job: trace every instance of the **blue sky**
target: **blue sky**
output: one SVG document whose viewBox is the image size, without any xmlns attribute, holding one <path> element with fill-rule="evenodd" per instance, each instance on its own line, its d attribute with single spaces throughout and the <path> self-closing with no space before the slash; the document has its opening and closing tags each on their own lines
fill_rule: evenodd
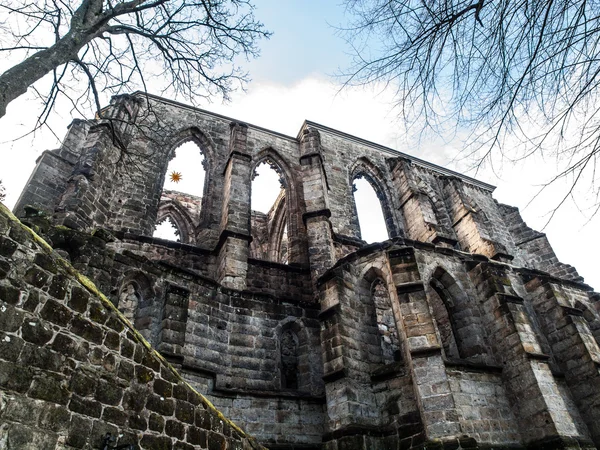
<svg viewBox="0 0 600 450">
<path fill-rule="evenodd" d="M 349 63 L 346 45 L 332 26 L 345 23 L 344 7 L 337 3 L 313 0 L 295 1 L 255 0 L 256 15 L 274 34 L 270 40 L 259 43 L 262 54 L 260 58 L 244 65 L 252 79 L 245 92 L 234 93 L 230 103 L 222 104 L 219 100 L 203 101 L 198 105 L 203 108 L 290 135 L 295 136 L 305 118 L 393 148 L 459 171 L 464 171 L 468 162 L 461 159 L 462 142 L 454 136 L 428 135 L 421 141 L 404 131 L 393 110 L 393 89 L 377 86 L 340 90 L 340 80 L 331 76 Z M 8 113 L 0 122 L 0 150 L 2 157 L 0 164 L 0 179 L 4 180 L 8 190 L 7 205 L 14 204 L 38 157 L 43 150 L 57 148 L 72 118 L 69 110 L 62 108 L 51 120 L 53 132 L 44 131 L 17 141 L 12 139 L 31 131 L 33 114 L 41 108 L 31 97 L 24 96 L 9 105 Z M 470 175 L 497 186 L 495 196 L 499 201 L 519 207 L 526 221 L 531 227 L 539 229 L 545 225 L 548 212 L 565 186 L 557 184 L 529 205 L 539 186 L 557 171 L 558 163 L 551 157 L 537 157 L 515 164 L 498 162 Z M 588 283 L 600 290 L 600 273 L 597 269 L 596 255 L 600 246 L 594 232 L 600 228 L 600 216 L 590 219 L 583 203 L 578 206 L 571 203 L 561 210 L 545 230 L 560 260 L 577 267 Z M 0 72 L 16 62 L 4 59 L 0 61 Z M 590 194 L 583 190 L 579 194 L 582 198 Z"/>
<path fill-rule="evenodd" d="M 247 66 L 255 82 L 272 82 L 286 84 L 297 82 L 309 75 L 333 75 L 346 61 L 346 46 L 341 38 L 335 36 L 334 26 L 344 23 L 344 7 L 335 1 L 320 1 L 314 0 L 295 1 L 256 0 L 256 16 L 275 34 L 270 40 L 262 43 L 260 59 L 253 61 Z"/>
</svg>

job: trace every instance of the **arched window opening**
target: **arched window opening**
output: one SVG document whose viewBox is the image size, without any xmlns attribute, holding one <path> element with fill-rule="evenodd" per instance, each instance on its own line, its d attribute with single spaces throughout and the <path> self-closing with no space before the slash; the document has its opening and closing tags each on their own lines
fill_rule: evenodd
<svg viewBox="0 0 600 450">
<path fill-rule="evenodd" d="M 167 216 L 158 223 L 157 223 L 153 237 L 169 240 L 177 242 L 181 242 L 181 232 L 176 224 L 170 216 Z"/>
<path fill-rule="evenodd" d="M 357 215 L 360 229 L 359 231 L 361 239 L 368 243 L 379 242 L 389 239 L 388 230 L 382 208 L 381 200 L 370 181 L 363 175 L 359 175 L 354 178 L 352 186 Z"/>
<path fill-rule="evenodd" d="M 280 341 L 281 363 L 281 383 L 282 389 L 298 389 L 298 338 L 294 332 L 290 329 L 286 329 L 282 332 Z"/>
<path fill-rule="evenodd" d="M 172 217 L 169 217 L 170 221 L 180 233 L 173 235 L 172 231 L 165 225 L 160 231 L 158 226 L 165 223 L 164 211 L 175 205 L 190 223 L 186 225 L 190 232 L 199 224 L 203 196 L 205 189 L 206 167 L 206 160 L 199 146 L 193 141 L 189 141 L 182 144 L 174 150 L 173 157 L 169 163 L 166 172 L 160 201 L 156 227 L 153 236 L 176 241 L 189 240 L 186 232 L 183 236 L 180 228 Z"/>
<path fill-rule="evenodd" d="M 401 354 L 397 329 L 388 291 L 384 283 L 380 278 L 373 282 L 371 289 L 371 294 L 375 307 L 377 323 L 383 363 L 388 364 L 401 360 Z"/>
<path fill-rule="evenodd" d="M 454 309 L 454 303 L 452 297 L 443 283 L 438 278 L 432 278 L 430 285 L 432 289 L 431 304 L 435 321 L 437 326 L 443 349 L 447 358 L 452 359 L 458 359 L 463 357 L 456 335 L 456 328 L 453 315 Z"/>
<path fill-rule="evenodd" d="M 141 303 L 141 296 L 135 284 L 131 282 L 123 284 L 119 294 L 118 308 L 126 319 L 127 318 L 133 325 L 139 304 Z"/>
<path fill-rule="evenodd" d="M 434 272 L 427 288 L 427 295 L 434 320 L 445 356 L 449 359 L 467 359 L 474 362 L 485 363 L 492 363 L 494 359 L 489 351 L 489 346 L 486 342 L 480 318 L 480 314 L 477 303 L 470 299 L 465 290 L 445 269 L 438 267 Z"/>
<path fill-rule="evenodd" d="M 281 169 L 275 162 L 268 158 L 256 166 L 252 176 L 251 207 L 252 211 L 251 222 L 251 234 L 253 239 L 250 248 L 250 257 L 257 259 L 267 260 L 280 263 L 287 264 L 288 260 L 287 215 L 287 208 L 285 178 Z"/>
</svg>

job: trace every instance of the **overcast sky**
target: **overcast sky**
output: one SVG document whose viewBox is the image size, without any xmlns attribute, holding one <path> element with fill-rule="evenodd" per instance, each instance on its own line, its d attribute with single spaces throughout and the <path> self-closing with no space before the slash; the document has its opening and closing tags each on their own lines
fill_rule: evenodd
<svg viewBox="0 0 600 450">
<path fill-rule="evenodd" d="M 330 25 L 344 23 L 343 9 L 334 2 L 311 0 L 255 0 L 257 15 L 274 34 L 271 40 L 260 43 L 262 57 L 247 64 L 252 80 L 246 91 L 234 94 L 231 103 L 222 104 L 218 101 L 200 103 L 202 108 L 293 136 L 297 134 L 305 118 L 372 141 L 464 173 L 468 163 L 460 159 L 462 144 L 459 139 L 446 136 L 432 136 L 420 141 L 404 133 L 392 110 L 392 92 L 378 86 L 340 91 L 339 80 L 332 76 L 348 63 L 345 45 Z M 7 204 L 12 208 L 29 176 L 37 158 L 43 150 L 56 148 L 72 118 L 68 111 L 52 119 L 53 133 L 41 132 L 17 141 L 12 140 L 31 129 L 39 104 L 24 96 L 10 105 L 6 117 L 0 120 L 0 176 L 8 191 Z M 536 157 L 516 164 L 498 163 L 470 175 L 496 186 L 495 196 L 498 201 L 519 207 L 525 220 L 531 228 L 541 229 L 547 221 L 547 214 L 556 204 L 566 185 L 556 184 L 529 205 L 540 185 L 556 173 L 557 162 L 551 158 Z M 575 203 L 569 202 L 561 208 L 549 225 L 544 229 L 561 261 L 575 266 L 590 285 L 600 289 L 600 277 L 596 260 L 600 244 L 594 232 L 600 230 L 600 216 L 591 218 L 588 211 L 580 211 Z M 6 70 L 11 61 L 1 60 L 0 71 Z M 589 194 L 584 190 L 578 193 L 582 200 Z M 586 202 L 581 200 L 579 208 L 585 208 Z"/>
</svg>

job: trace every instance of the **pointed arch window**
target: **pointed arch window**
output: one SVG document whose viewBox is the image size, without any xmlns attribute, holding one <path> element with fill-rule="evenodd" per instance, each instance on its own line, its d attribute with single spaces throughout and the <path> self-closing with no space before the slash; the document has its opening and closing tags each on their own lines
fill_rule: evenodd
<svg viewBox="0 0 600 450">
<path fill-rule="evenodd" d="M 460 347 L 457 342 L 456 335 L 456 327 L 454 314 L 454 304 L 450 295 L 442 282 L 436 278 L 432 278 L 430 285 L 434 293 L 432 296 L 432 307 L 435 321 L 438 329 L 439 335 L 444 352 L 447 358 L 452 359 L 458 359 L 463 357 Z"/>
<path fill-rule="evenodd" d="M 165 173 L 163 187 L 159 204 L 156 224 L 153 236 L 185 243 L 195 243 L 195 229 L 200 224 L 203 198 L 206 193 L 206 171 L 207 165 L 205 156 L 199 145 L 193 140 L 189 140 L 178 146 L 174 151 Z M 167 227 L 169 221 L 177 232 L 175 233 Z"/>
<path fill-rule="evenodd" d="M 141 302 L 140 290 L 134 282 L 130 281 L 125 283 L 124 283 L 119 293 L 118 309 L 120 310 L 124 317 L 133 323 L 139 306 Z"/>
<path fill-rule="evenodd" d="M 469 299 L 465 291 L 449 273 L 439 266 L 434 272 L 429 284 L 428 297 L 445 356 L 450 359 L 468 359 L 481 362 L 490 361 L 490 356 L 484 335 L 477 304 Z"/>
<path fill-rule="evenodd" d="M 121 283 L 116 296 L 116 306 L 121 313 L 130 321 L 143 336 L 150 341 L 154 342 L 152 334 L 152 324 L 156 322 L 153 318 L 154 315 L 152 311 L 154 304 L 154 291 L 150 280 L 147 275 L 139 271 L 135 271 L 127 274 Z"/>
<path fill-rule="evenodd" d="M 175 221 L 169 216 L 165 216 L 163 219 L 158 221 L 154 232 L 153 237 L 156 237 L 177 242 L 181 242 L 181 232 Z"/>
<path fill-rule="evenodd" d="M 258 259 L 287 264 L 289 248 L 287 234 L 287 222 L 288 212 L 287 189 L 284 173 L 276 162 L 267 157 L 257 164 L 252 174 L 251 201 L 251 228 L 252 242 L 250 248 L 250 257 Z"/>
<path fill-rule="evenodd" d="M 359 237 L 368 243 L 385 241 L 390 238 L 382 205 L 382 199 L 375 186 L 369 176 L 359 172 L 352 180 L 352 191 L 356 214 L 358 221 L 358 233 Z"/>
</svg>

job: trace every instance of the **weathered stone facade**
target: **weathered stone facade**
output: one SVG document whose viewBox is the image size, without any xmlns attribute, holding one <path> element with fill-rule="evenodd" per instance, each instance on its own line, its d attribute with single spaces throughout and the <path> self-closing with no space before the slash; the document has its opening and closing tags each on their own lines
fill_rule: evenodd
<svg viewBox="0 0 600 450">
<path fill-rule="evenodd" d="M 491 185 L 308 121 L 295 138 L 155 97 L 138 94 L 113 98 L 103 120 L 73 122 L 61 149 L 43 153 L 14 213 L 44 237 L 55 251 L 98 286 L 147 341 L 195 388 L 225 415 L 269 448 L 320 448 L 340 450 L 366 448 L 596 448 L 600 443 L 600 299 L 571 266 L 559 262 L 544 235 L 527 227 L 516 209 L 494 201 Z M 74 294 L 72 284 L 58 293 L 54 281 L 60 274 L 41 264 L 28 242 L 10 234 L 15 227 L 0 229 L 0 295 L 3 307 L 28 317 L 18 322 L 0 315 L 2 331 L 32 353 L 58 351 L 53 344 L 67 326 L 75 349 L 86 340 L 90 354 L 112 350 L 105 340 L 121 331 L 102 328 L 103 342 L 78 331 L 75 319 L 95 322 L 93 310 L 69 310 L 69 325 L 45 316 L 48 302 L 69 306 Z M 144 439 L 164 437 L 165 448 L 180 448 L 199 423 L 181 421 L 176 411 L 156 411 L 149 400 L 136 412 L 123 401 L 104 403 L 92 392 L 77 393 L 67 382 L 63 399 L 40 397 L 34 383 L 21 388 L 11 381 L 10 370 L 0 374 L 4 398 L 68 406 L 69 417 L 128 434 L 145 449 Z M 177 145 L 190 140 L 197 143 L 205 157 L 206 181 L 202 198 L 161 191 L 168 164 Z M 366 177 L 380 198 L 390 240 L 369 245 L 362 241 L 352 191 L 353 179 Z M 265 161 L 278 169 L 284 189 L 269 214 L 251 212 L 251 181 L 256 166 Z M 0 420 L 37 434 L 46 429 L 42 420 L 13 415 L 0 405 Z M 74 349 L 71 364 L 36 358 L 35 367 L 72 376 L 83 363 Z M 180 243 L 151 237 L 156 223 L 168 217 L 177 225 Z M 135 373 L 105 377 L 107 384 L 136 390 L 145 383 Z M 254 444 L 243 433 L 212 429 L 220 445 Z M 0 363 L 26 365 L 22 350 L 4 351 L 0 345 Z M 74 406 L 79 401 L 103 403 L 95 417 Z M 27 328 L 37 321 L 50 324 L 44 338 Z M 119 412 L 122 421 L 105 420 L 105 410 Z M 55 431 L 57 442 L 70 433 Z M 167 420 L 170 431 L 155 424 Z"/>
</svg>

